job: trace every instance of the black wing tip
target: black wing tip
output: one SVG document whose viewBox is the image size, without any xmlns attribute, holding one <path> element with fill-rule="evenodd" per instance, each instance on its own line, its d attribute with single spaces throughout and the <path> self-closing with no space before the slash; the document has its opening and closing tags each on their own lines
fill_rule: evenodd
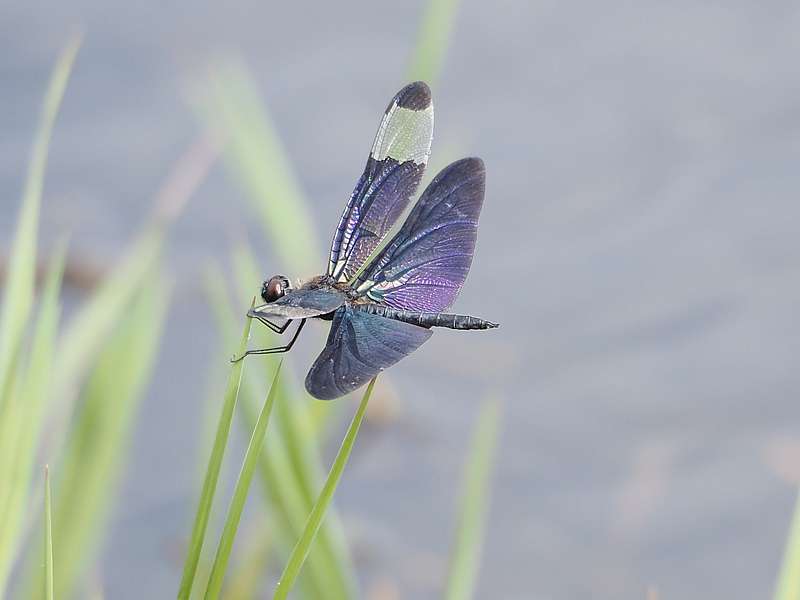
<svg viewBox="0 0 800 600">
<path fill-rule="evenodd" d="M 407 85 L 397 93 L 393 101 L 400 107 L 412 110 L 419 111 L 427 109 L 431 105 L 432 97 L 430 88 L 424 81 L 417 81 Z"/>
<path fill-rule="evenodd" d="M 477 172 L 485 173 L 485 164 L 483 160 L 479 157 L 467 157 L 454 162 L 451 166 L 459 165 L 460 168 Z"/>
<path fill-rule="evenodd" d="M 470 179 L 475 178 L 485 182 L 485 175 L 486 171 L 484 161 L 478 157 L 466 157 L 451 163 L 442 169 L 436 177 L 438 179 L 451 175 Z"/>
</svg>

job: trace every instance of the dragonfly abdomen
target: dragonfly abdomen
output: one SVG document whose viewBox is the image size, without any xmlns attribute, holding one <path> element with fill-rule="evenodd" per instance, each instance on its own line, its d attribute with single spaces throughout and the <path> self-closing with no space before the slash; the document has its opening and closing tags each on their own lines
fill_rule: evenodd
<svg viewBox="0 0 800 600">
<path fill-rule="evenodd" d="M 380 304 L 371 303 L 354 305 L 359 310 L 426 328 L 437 327 L 442 327 L 459 330 L 488 329 L 498 327 L 498 324 L 474 316 L 431 312 L 424 312 L 396 309 Z"/>
</svg>

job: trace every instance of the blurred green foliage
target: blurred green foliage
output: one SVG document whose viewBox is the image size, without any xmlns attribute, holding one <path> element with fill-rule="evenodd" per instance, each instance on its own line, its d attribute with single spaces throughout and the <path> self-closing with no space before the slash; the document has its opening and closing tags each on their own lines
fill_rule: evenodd
<svg viewBox="0 0 800 600">
<path fill-rule="evenodd" d="M 112 277 L 102 283 L 65 323 L 61 324 L 60 291 L 66 248 L 62 243 L 50 256 L 48 272 L 39 294 L 35 289 L 38 221 L 49 139 L 81 40 L 73 37 L 58 60 L 46 93 L 39 129 L 36 136 L 5 282 L 0 331 L 0 595 L 9 594 L 10 574 L 15 565 L 23 576 L 18 583 L 20 597 L 36 598 L 53 592 L 57 597 L 72 598 L 81 587 L 84 574 L 107 533 L 106 527 L 137 406 L 150 376 L 165 315 L 168 291 L 157 271 L 166 221 L 152 221 L 116 268 Z M 52 465 L 55 495 L 59 498 L 50 523 L 52 554 L 60 559 L 42 562 L 40 545 L 33 544 L 26 550 L 31 531 L 39 526 L 28 508 L 45 494 L 38 476 L 43 461 Z"/>
<path fill-rule="evenodd" d="M 87 578 L 105 541 L 138 408 L 151 375 L 166 318 L 170 292 L 160 271 L 168 228 L 192 186 L 171 188 L 154 214 L 105 279 L 75 308 L 70 319 L 62 323 L 61 294 L 67 243 L 58 244 L 47 259 L 47 274 L 37 290 L 36 279 L 38 224 L 49 142 L 80 42 L 78 36 L 69 42 L 56 64 L 44 100 L 11 251 L 0 311 L 0 597 L 11 594 L 11 572 L 17 573 L 14 597 L 75 598 L 99 593 Z M 296 576 L 298 598 L 358 598 L 357 581 L 340 518 L 330 504 L 370 396 L 365 394 L 326 480 L 321 453 L 331 422 L 348 404 L 314 402 L 291 377 L 277 377 L 277 361 L 268 357 L 247 368 L 234 364 L 206 473 L 179 596 L 187 598 L 200 594 L 205 578 L 206 597 L 254 598 L 263 587 L 267 569 L 287 564 L 283 591 Z M 279 259 L 293 272 L 309 273 L 325 261 L 303 194 L 251 77 L 241 61 L 231 60 L 212 64 L 198 108 L 204 124 L 224 148 L 224 158 Z M 233 348 L 242 312 L 263 276 L 252 251 L 242 244 L 232 250 L 233 282 L 226 280 L 218 266 L 209 266 L 206 287 L 225 347 Z M 203 539 L 216 524 L 213 501 L 234 415 L 251 438 L 213 562 Z M 441 66 L 448 35 L 436 35 L 436 26 L 451 18 L 457 2 L 432 2 L 423 22 L 412 70 L 415 78 L 433 80 Z M 237 554 L 233 544 L 253 476 L 260 482 L 261 516 Z M 253 345 L 273 344 L 274 334 L 260 328 L 252 334 Z M 202 178 L 203 164 L 185 166 L 193 177 Z M 37 476 L 45 462 L 53 467 L 44 480 Z M 248 321 L 240 347 L 250 338 Z M 30 512 L 27 507 L 38 504 L 45 512 Z M 258 411 L 266 389 L 270 392 Z"/>
<path fill-rule="evenodd" d="M 210 457 L 208 463 L 193 527 L 178 594 L 179 599 L 190 598 L 211 513 L 212 505 L 228 440 L 241 382 L 244 363 L 240 361 L 232 366 Z M 245 326 L 238 346 L 240 355 L 246 348 L 250 332 L 251 320 L 245 320 Z"/>
<path fill-rule="evenodd" d="M 45 501 L 44 524 L 45 531 L 44 544 L 44 562 L 45 566 L 44 589 L 44 593 L 46 600 L 53 600 L 54 596 L 54 578 L 53 555 L 52 532 L 52 500 L 49 474 L 49 470 L 46 466 L 45 471 Z"/>
<path fill-rule="evenodd" d="M 427 82 L 431 87 L 435 87 L 442 70 L 445 57 L 455 25 L 460 0 L 430 0 L 425 6 L 412 56 L 408 77 L 409 81 L 420 80 Z"/>
<path fill-rule="evenodd" d="M 158 210 L 104 281 L 76 308 L 70 320 L 62 322 L 61 293 L 67 243 L 58 244 L 48 258 L 47 274 L 37 290 L 38 224 L 50 137 L 80 44 L 77 36 L 68 43 L 58 60 L 45 93 L 10 254 L 0 310 L 0 597 L 69 598 L 93 596 L 87 577 L 105 541 L 139 403 L 149 382 L 166 318 L 170 291 L 161 273 L 163 245 L 180 198 L 167 198 L 168 210 Z M 330 505 L 363 417 L 374 382 L 364 395 L 326 479 L 321 455 L 330 424 L 348 404 L 313 402 L 293 378 L 290 358 L 281 378 L 274 356 L 232 366 L 215 436 L 206 449 L 210 454 L 179 593 L 180 598 L 197 597 L 204 588 L 208 598 L 255 599 L 265 587 L 265 574 L 286 565 L 276 597 L 285 597 L 297 577 L 297 598 L 349 599 L 358 597 L 357 579 L 340 519 Z M 279 260 L 294 273 L 313 273 L 324 259 L 305 199 L 251 75 L 240 60 L 214 63 L 196 105 L 203 124 L 225 148 L 224 159 Z M 498 404 L 489 400 L 481 411 L 465 468 L 456 533 L 444 596 L 450 600 L 474 598 L 491 485 L 490 478 L 500 424 Z M 235 347 L 244 311 L 263 276 L 251 249 L 241 243 L 231 250 L 232 282 L 215 263 L 207 269 L 206 289 L 225 349 Z M 455 20 L 459 0 L 433 0 L 426 5 L 408 78 L 437 81 Z M 217 523 L 212 505 L 234 417 L 250 439 L 214 558 L 204 539 Z M 776 600 L 800 600 L 800 503 L 798 499 L 774 596 Z M 235 538 L 253 476 L 260 482 L 259 513 L 235 551 Z M 259 346 L 275 344 L 275 334 L 257 327 L 250 342 Z M 251 336 L 248 320 L 238 342 L 241 353 Z M 52 483 L 49 469 L 42 482 L 41 467 L 48 462 L 52 467 Z M 20 574 L 12 591 L 12 572 Z"/>
<path fill-rule="evenodd" d="M 277 388 L 276 384 L 281 370 L 281 364 L 279 362 L 273 380 L 261 411 L 256 422 L 244 459 L 229 508 L 209 579 L 205 596 L 207 600 L 218 599 L 221 590 L 234 540 L 249 491 L 252 479 L 262 447 L 275 399 Z"/>
<path fill-rule="evenodd" d="M 284 266 L 310 273 L 317 268 L 321 254 L 311 214 L 291 164 L 269 114 L 263 107 L 253 78 L 243 63 L 234 57 L 212 63 L 205 84 L 197 89 L 195 106 L 205 127 L 209 128 L 225 145 L 224 159 L 231 172 L 232 180 L 244 191 L 250 207 L 256 215 L 264 234 Z"/>
<path fill-rule="evenodd" d="M 800 493 L 798 495 L 783 557 L 782 564 L 778 579 L 774 596 L 774 600 L 800 600 Z"/>
<path fill-rule="evenodd" d="M 328 476 L 310 512 L 300 537 L 288 559 L 286 566 L 276 586 L 274 600 L 282 600 L 286 598 L 291 590 L 309 554 L 312 545 L 319 531 L 353 447 L 367 408 L 376 381 L 374 377 L 363 394 L 362 399 L 347 431 L 333 463 Z"/>
<path fill-rule="evenodd" d="M 464 471 L 458 527 L 452 551 L 448 581 L 444 597 L 448 600 L 468 600 L 474 597 L 487 517 L 492 465 L 496 448 L 500 418 L 497 400 L 487 400 L 483 406 L 477 422 L 471 449 Z"/>
</svg>

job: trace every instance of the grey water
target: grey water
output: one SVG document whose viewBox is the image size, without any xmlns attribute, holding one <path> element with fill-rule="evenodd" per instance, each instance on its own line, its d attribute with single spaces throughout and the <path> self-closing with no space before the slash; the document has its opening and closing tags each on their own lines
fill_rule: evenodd
<svg viewBox="0 0 800 600">
<path fill-rule="evenodd" d="M 479 154 L 487 164 L 488 182 L 477 253 L 456 310 L 502 323 L 501 329 L 483 333 L 443 331 L 391 372 L 400 417 L 361 438 L 336 499 L 355 550 L 365 598 L 438 598 L 445 575 L 463 462 L 480 405 L 490 395 L 502 400 L 504 418 L 477 598 L 643 598 L 650 585 L 664 598 L 765 598 L 772 592 L 800 475 L 800 317 L 800 167 L 799 6 L 791 2 L 482 2 L 463 0 L 435 96 L 434 162 Z M 238 53 L 251 68 L 313 210 L 319 246 L 324 248 L 364 161 L 382 109 L 404 80 L 424 3 L 232 3 L 209 5 L 179 0 L 156 5 L 88 0 L 73 3 L 9 2 L 0 7 L 0 230 L 2 249 L 9 244 L 40 100 L 54 57 L 75 27 L 86 34 L 52 143 L 42 218 L 43 247 L 70 230 L 73 254 L 109 267 L 149 213 L 151 198 L 176 161 L 201 133 L 190 102 L 192 85 L 219 53 Z M 207 380 L 197 375 L 230 355 L 220 344 L 203 298 L 202 275 L 210 260 L 226 261 L 234 240 L 245 235 L 258 250 L 265 277 L 282 270 L 249 217 L 242 193 L 220 164 L 215 166 L 172 230 L 167 254 L 174 298 L 155 377 L 143 406 L 99 575 L 108 599 L 155 598 L 174 593 L 180 573 L 180 550 L 194 505 Z M 300 341 L 293 364 L 300 376 L 319 348 L 323 327 Z"/>
</svg>

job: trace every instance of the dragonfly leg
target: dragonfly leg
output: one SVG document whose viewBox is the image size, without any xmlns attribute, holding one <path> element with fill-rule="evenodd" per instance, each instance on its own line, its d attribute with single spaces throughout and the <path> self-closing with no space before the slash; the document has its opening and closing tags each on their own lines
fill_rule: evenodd
<svg viewBox="0 0 800 600">
<path fill-rule="evenodd" d="M 287 345 L 270 348 L 251 350 L 246 351 L 245 353 L 238 358 L 234 356 L 231 360 L 231 362 L 240 362 L 245 356 L 252 355 L 256 355 L 275 354 L 287 352 L 289 351 L 297 339 L 307 319 L 302 319 L 295 333 Z M 288 323 L 288 322 L 283 328 L 284 332 Z"/>
</svg>

